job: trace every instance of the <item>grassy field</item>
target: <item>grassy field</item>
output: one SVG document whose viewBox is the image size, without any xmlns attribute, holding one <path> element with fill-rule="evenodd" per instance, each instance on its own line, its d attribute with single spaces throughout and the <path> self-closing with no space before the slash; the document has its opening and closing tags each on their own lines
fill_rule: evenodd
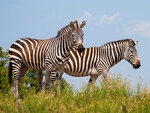
<svg viewBox="0 0 150 113">
<path fill-rule="evenodd" d="M 74 91 L 74 89 L 68 85 L 66 85 L 64 89 L 59 92 L 59 93 L 54 91 L 50 93 L 48 92 L 42 93 L 37 93 L 36 94 L 34 90 L 28 91 L 28 95 L 24 95 L 23 99 L 19 100 L 15 98 L 10 94 L 4 95 L 0 94 L 0 113 L 52 113 L 86 113 L 84 112 L 91 113 L 143 113 L 150 113 L 150 91 L 148 91 L 147 87 L 141 87 L 141 84 L 137 84 L 137 88 L 131 88 L 131 84 L 127 80 L 123 80 L 118 74 L 117 76 L 109 77 L 107 81 L 104 82 L 100 81 L 101 87 L 93 86 L 90 89 L 86 88 L 82 88 L 81 91 Z"/>
</svg>

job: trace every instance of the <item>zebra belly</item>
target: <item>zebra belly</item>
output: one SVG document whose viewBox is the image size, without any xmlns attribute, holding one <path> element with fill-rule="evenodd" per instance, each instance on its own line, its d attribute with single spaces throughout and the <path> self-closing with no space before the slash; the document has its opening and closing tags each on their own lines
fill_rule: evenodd
<svg viewBox="0 0 150 113">
<path fill-rule="evenodd" d="M 76 77 L 80 77 L 94 75 L 98 75 L 97 70 L 94 68 L 90 69 L 89 68 L 88 72 L 81 73 L 77 72 L 74 72 L 70 70 L 71 71 L 69 71 L 65 69 L 64 68 L 64 72 L 68 74 L 69 75 Z"/>
<path fill-rule="evenodd" d="M 94 68 L 92 68 L 90 75 L 98 75 L 98 73 L 96 69 Z"/>
</svg>

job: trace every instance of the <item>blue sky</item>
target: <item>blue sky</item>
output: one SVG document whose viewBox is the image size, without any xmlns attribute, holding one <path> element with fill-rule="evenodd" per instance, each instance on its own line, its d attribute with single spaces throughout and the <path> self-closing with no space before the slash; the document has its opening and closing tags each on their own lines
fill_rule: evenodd
<svg viewBox="0 0 150 113">
<path fill-rule="evenodd" d="M 69 0 L 34 0 L 1 0 L 0 3 L 0 44 L 5 50 L 9 48 L 12 43 L 16 40 L 22 37 L 28 37 L 40 39 L 46 39 L 51 38 L 56 36 L 58 30 L 70 23 L 70 21 L 78 20 L 80 22 L 85 19 L 87 23 L 83 29 L 84 31 L 84 47 L 100 46 L 108 42 L 122 39 L 131 38 L 136 41 L 139 41 L 139 44 L 137 46 L 138 55 L 141 61 L 142 67 L 136 70 L 126 61 L 122 61 L 110 69 L 110 72 L 114 74 L 122 74 L 123 78 L 127 78 L 134 86 L 139 80 L 139 76 L 141 76 L 143 83 L 147 82 L 150 87 L 150 76 L 149 72 L 150 68 L 149 66 L 150 60 L 150 15 L 149 13 L 150 9 L 149 5 L 150 1 L 146 0 L 142 1 L 134 0 L 128 0 L 124 1 L 118 0 L 111 0 L 113 1 L 107 0 L 104 1 L 100 0 L 77 0 L 73 1 Z M 83 80 L 86 84 L 88 81 L 88 77 L 75 78 L 64 74 L 65 79 L 70 83 L 74 85 L 75 88 L 79 88 L 83 86 L 82 84 Z"/>
</svg>

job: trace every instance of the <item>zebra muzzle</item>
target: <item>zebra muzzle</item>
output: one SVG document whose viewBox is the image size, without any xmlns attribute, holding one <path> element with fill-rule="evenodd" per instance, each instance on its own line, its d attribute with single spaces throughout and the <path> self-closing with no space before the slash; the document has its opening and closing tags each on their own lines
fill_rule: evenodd
<svg viewBox="0 0 150 113">
<path fill-rule="evenodd" d="M 137 69 L 141 66 L 140 60 L 138 59 L 136 59 L 134 64 L 133 65 L 134 68 Z"/>
<path fill-rule="evenodd" d="M 82 52 L 86 49 L 82 46 L 84 45 L 79 45 L 77 49 L 79 53 L 80 52 Z"/>
</svg>

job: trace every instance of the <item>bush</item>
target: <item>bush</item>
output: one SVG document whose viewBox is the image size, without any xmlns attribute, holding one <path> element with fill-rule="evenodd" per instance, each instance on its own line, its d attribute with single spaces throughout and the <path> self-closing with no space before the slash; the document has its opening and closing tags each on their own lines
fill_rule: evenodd
<svg viewBox="0 0 150 113">
<path fill-rule="evenodd" d="M 16 100 L 13 96 L 10 95 L 0 96 L 0 111 L 3 112 L 22 112 L 22 113 L 26 112 L 30 113 L 31 112 L 46 112 L 44 113 L 53 112 L 79 112 L 77 113 L 84 112 L 102 112 L 106 113 L 111 112 L 113 113 L 118 112 L 139 112 L 148 113 L 150 110 L 150 93 L 147 88 L 147 87 L 132 89 L 130 83 L 126 80 L 122 80 L 121 76 L 119 75 L 115 75 L 117 76 L 112 76 L 108 77 L 108 80 L 104 82 L 100 81 L 101 85 L 100 87 L 93 85 L 90 89 L 86 88 L 84 88 L 80 91 L 74 91 L 74 89 L 67 84 L 66 84 L 64 89 L 59 92 L 61 93 L 52 92 L 48 93 L 48 92 L 35 93 L 34 90 L 32 90 L 28 91 L 28 95 L 25 97 L 20 101 Z"/>
<path fill-rule="evenodd" d="M 7 66 L 8 56 L 8 52 L 6 51 L 7 52 L 3 51 L 3 49 L 4 48 L 0 47 L 0 92 L 4 94 L 8 93 L 9 89 L 8 81 L 7 70 Z"/>
</svg>

